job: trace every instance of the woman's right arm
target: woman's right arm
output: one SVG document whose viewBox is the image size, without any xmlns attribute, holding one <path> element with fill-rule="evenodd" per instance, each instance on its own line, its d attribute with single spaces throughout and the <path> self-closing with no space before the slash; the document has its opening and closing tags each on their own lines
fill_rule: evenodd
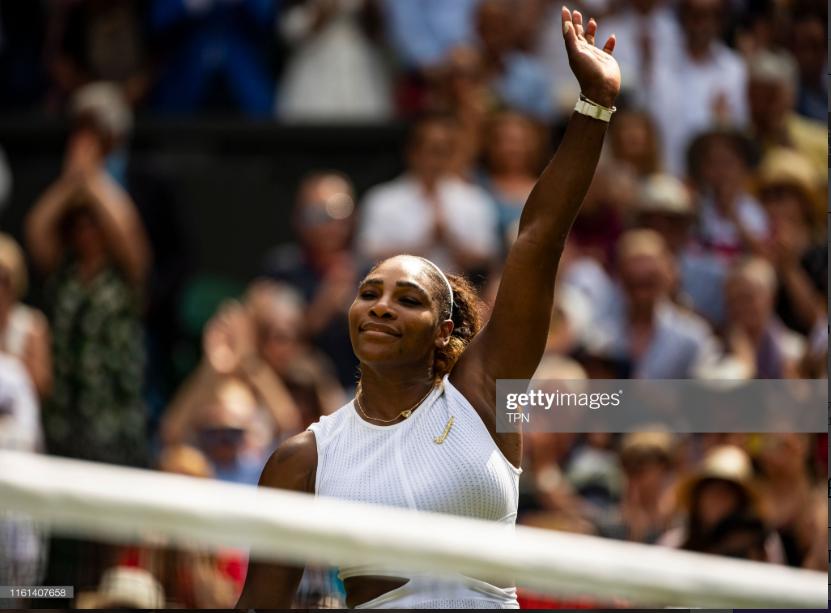
<svg viewBox="0 0 831 613">
<path fill-rule="evenodd" d="M 306 431 L 288 440 L 275 450 L 264 469 L 259 482 L 259 487 L 270 487 L 314 494 L 317 465 L 317 450 L 314 432 Z M 290 609 L 305 568 L 268 562 L 260 562 L 250 561 L 243 590 L 235 609 Z"/>
<path fill-rule="evenodd" d="M 64 249 L 59 229 L 60 222 L 70 198 L 82 187 L 78 181 L 65 175 L 56 181 L 41 195 L 28 214 L 25 223 L 25 233 L 27 248 L 35 264 L 44 275 L 50 275 L 56 272 L 64 256 Z"/>
</svg>

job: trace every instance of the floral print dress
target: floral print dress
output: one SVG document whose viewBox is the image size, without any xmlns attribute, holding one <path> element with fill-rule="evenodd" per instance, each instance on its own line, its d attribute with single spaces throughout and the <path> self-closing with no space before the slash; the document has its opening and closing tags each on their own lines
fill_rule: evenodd
<svg viewBox="0 0 831 613">
<path fill-rule="evenodd" d="M 143 342 L 140 320 L 141 302 L 138 295 L 116 268 L 108 266 L 90 283 L 81 282 L 75 265 L 69 263 L 47 288 L 53 344 L 55 381 L 53 395 L 42 409 L 48 453 L 66 457 L 131 466 L 146 466 L 148 450 L 146 416 L 142 400 Z"/>
</svg>

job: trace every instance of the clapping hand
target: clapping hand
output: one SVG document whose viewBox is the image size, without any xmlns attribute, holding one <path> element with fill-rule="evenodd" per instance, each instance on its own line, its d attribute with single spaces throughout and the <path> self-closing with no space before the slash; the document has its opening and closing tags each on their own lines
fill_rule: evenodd
<svg viewBox="0 0 831 613">
<path fill-rule="evenodd" d="M 597 31 L 597 23 L 591 19 L 584 29 L 582 13 L 574 11 L 573 16 L 567 8 L 562 7 L 563 32 L 570 66 L 580 85 L 582 93 L 593 102 L 606 107 L 611 107 L 620 88 L 621 79 L 619 67 L 612 55 L 615 45 L 615 38 L 612 34 L 601 49 L 595 48 L 595 35 Z"/>
</svg>

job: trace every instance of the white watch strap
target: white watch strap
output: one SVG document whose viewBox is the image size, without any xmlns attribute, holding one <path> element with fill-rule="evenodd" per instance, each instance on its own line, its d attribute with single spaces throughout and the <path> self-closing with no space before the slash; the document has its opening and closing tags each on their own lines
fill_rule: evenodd
<svg viewBox="0 0 831 613">
<path fill-rule="evenodd" d="M 616 109 L 615 108 L 609 109 L 599 106 L 583 100 L 578 100 L 574 110 L 579 113 L 592 118 L 600 120 L 605 122 L 609 122 L 613 113 Z"/>
</svg>

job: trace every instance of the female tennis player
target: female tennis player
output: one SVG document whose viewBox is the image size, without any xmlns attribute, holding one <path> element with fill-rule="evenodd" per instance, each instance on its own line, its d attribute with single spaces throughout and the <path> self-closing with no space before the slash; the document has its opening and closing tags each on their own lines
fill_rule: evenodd
<svg viewBox="0 0 831 613">
<path fill-rule="evenodd" d="M 562 8 L 563 32 L 570 65 L 583 90 L 559 150 L 535 186 L 522 212 L 518 237 L 508 256 L 491 318 L 481 332 L 476 299 L 470 285 L 461 277 L 445 275 L 427 259 L 400 255 L 379 263 L 362 282 L 349 314 L 352 345 L 361 365 L 361 380 L 355 400 L 279 447 L 270 459 L 261 476 L 260 485 L 370 503 L 464 516 L 513 527 L 516 519 L 522 443 L 521 435 L 496 433 L 496 379 L 531 379 L 542 357 L 551 315 L 558 262 L 570 229 L 594 175 L 620 81 L 619 67 L 613 57 L 614 35 L 599 49 L 593 44 L 598 25 L 592 20 L 584 28 L 582 14 Z M 350 608 L 518 608 L 514 586 L 495 585 L 459 574 L 413 573 L 389 567 L 340 567 Z M 252 561 L 237 608 L 290 608 L 303 572 L 300 568 Z"/>
</svg>

